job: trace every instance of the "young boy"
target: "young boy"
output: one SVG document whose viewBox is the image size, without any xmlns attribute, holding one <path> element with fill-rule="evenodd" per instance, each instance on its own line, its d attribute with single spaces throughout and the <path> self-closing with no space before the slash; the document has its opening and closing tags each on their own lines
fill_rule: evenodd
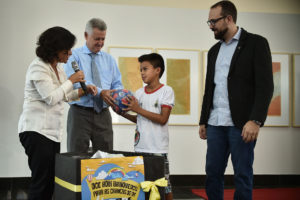
<svg viewBox="0 0 300 200">
<path fill-rule="evenodd" d="M 137 115 L 131 115 L 127 113 L 121 115 L 122 116 L 137 124 L 135 139 L 135 151 L 140 152 L 151 153 L 155 155 L 163 156 L 165 160 L 165 176 L 168 182 L 168 186 L 165 192 L 166 196 L 166 200 L 170 200 L 173 199 L 169 177 L 169 164 L 167 156 L 169 143 L 168 121 L 172 108 L 174 105 L 174 93 L 172 88 L 159 82 L 165 68 L 162 56 L 156 53 L 152 53 L 150 54 L 143 55 L 138 58 L 140 65 L 140 70 L 142 79 L 146 86 L 137 90 L 134 97 L 128 100 L 128 104 L 123 103 L 129 107 L 124 111 L 128 111 L 130 110 L 137 113 Z"/>
</svg>

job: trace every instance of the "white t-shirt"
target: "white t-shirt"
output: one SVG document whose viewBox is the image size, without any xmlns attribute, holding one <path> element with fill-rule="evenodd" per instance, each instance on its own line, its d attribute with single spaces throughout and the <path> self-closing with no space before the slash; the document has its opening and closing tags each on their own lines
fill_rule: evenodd
<svg viewBox="0 0 300 200">
<path fill-rule="evenodd" d="M 168 126 L 168 122 L 164 125 L 159 124 L 152 121 L 138 114 L 137 117 L 137 125 L 135 139 L 135 151 L 139 152 L 154 153 L 168 153 L 169 139 Z M 141 88 L 136 91 L 135 96 L 137 99 L 141 108 L 148 111 L 159 114 L 161 111 L 161 107 L 168 106 L 171 110 L 174 105 L 174 93 L 172 88 L 166 85 L 162 85 L 161 87 L 154 91 L 150 93 L 146 92 L 146 88 Z"/>
<path fill-rule="evenodd" d="M 27 71 L 25 85 L 23 111 L 19 119 L 18 130 L 19 133 L 26 131 L 35 131 L 56 142 L 61 142 L 63 130 L 64 101 L 78 100 L 78 89 L 73 90 L 73 85 L 71 81 L 67 79 L 67 77 L 60 62 L 57 67 L 59 78 L 59 80 L 50 64 L 43 62 L 40 58 L 36 58 L 30 65 Z"/>
</svg>

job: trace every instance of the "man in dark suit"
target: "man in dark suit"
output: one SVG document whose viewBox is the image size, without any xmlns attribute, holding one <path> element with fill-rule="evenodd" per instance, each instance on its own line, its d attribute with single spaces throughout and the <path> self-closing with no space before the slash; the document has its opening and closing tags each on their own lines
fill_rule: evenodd
<svg viewBox="0 0 300 200">
<path fill-rule="evenodd" d="M 226 168 L 229 155 L 231 155 L 232 162 L 234 170 L 234 178 L 236 189 L 233 199 L 252 199 L 253 172 L 254 150 L 260 127 L 262 127 L 266 118 L 268 109 L 273 93 L 274 86 L 273 86 L 272 63 L 269 45 L 266 39 L 261 36 L 249 33 L 236 25 L 237 13 L 235 5 L 229 1 L 220 1 L 212 6 L 209 13 L 208 26 L 214 32 L 215 38 L 221 40 L 209 50 L 207 60 L 207 67 L 206 82 L 201 114 L 199 134 L 201 139 L 207 139 L 206 174 L 207 174 L 206 185 L 206 191 L 209 199 L 223 199 L 224 179 L 224 173 Z"/>
</svg>

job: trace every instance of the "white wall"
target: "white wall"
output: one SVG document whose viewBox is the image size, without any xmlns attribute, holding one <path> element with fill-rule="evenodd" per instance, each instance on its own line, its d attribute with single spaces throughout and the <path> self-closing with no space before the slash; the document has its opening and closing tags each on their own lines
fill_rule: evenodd
<svg viewBox="0 0 300 200">
<path fill-rule="evenodd" d="M 0 155 L 0 177 L 16 177 L 29 176 L 30 172 L 27 166 L 27 159 L 18 138 L 17 127 L 18 119 L 22 109 L 25 74 L 27 67 L 35 56 L 35 45 L 38 35 L 47 28 L 54 26 L 62 26 L 68 29 L 76 35 L 78 40 L 76 46 L 81 46 L 84 42 L 83 35 L 85 24 L 91 17 L 101 17 L 108 23 L 108 28 L 105 51 L 110 46 L 128 46 L 162 48 L 172 48 L 208 50 L 215 42 L 213 34 L 206 25 L 208 10 L 194 10 L 150 7 L 124 6 L 95 3 L 88 3 L 66 0 L 0 0 L 0 24 L 1 30 L 0 45 L 0 68 L 1 72 L 0 85 L 0 122 L 1 126 Z M 255 174 L 300 174 L 300 158 L 297 154 L 300 150 L 300 129 L 291 127 L 285 128 L 266 127 L 261 129 L 256 148 L 256 156 L 254 166 Z M 268 39 L 273 52 L 300 52 L 299 27 L 300 15 L 282 14 L 239 13 L 238 24 L 249 31 L 263 35 Z M 204 174 L 206 142 L 199 139 L 197 126 L 170 126 L 170 152 L 171 174 Z M 133 135 L 135 127 L 130 125 L 114 125 L 115 136 L 114 145 L 115 150 L 133 151 Z M 230 163 L 226 173 L 232 174 L 232 168 Z M 64 141 L 62 145 L 62 151 L 66 150 Z"/>
</svg>

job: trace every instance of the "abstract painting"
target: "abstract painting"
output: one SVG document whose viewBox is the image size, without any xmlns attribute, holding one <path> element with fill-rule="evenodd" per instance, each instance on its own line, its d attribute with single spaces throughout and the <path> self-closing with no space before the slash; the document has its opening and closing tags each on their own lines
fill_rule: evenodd
<svg viewBox="0 0 300 200">
<path fill-rule="evenodd" d="M 272 64 L 273 74 L 274 90 L 272 99 L 270 104 L 266 121 L 264 126 L 278 126 L 282 127 L 286 126 L 290 126 L 290 97 L 291 93 L 290 88 L 290 55 L 281 53 L 272 53 Z"/>
<path fill-rule="evenodd" d="M 272 65 L 273 74 L 274 90 L 273 96 L 270 104 L 268 112 L 268 116 L 280 116 L 281 114 L 281 63 L 279 62 L 273 62 Z"/>
<path fill-rule="evenodd" d="M 166 72 L 161 78 L 161 82 L 166 84 L 172 87 L 174 91 L 175 97 L 175 105 L 172 110 L 171 115 L 169 119 L 169 124 L 174 125 L 198 125 L 199 121 L 200 113 L 199 109 L 201 104 L 200 96 L 200 92 L 202 88 L 202 81 L 200 77 L 200 50 L 170 49 L 160 49 L 160 48 L 155 51 L 163 56 L 165 62 Z"/>
<path fill-rule="evenodd" d="M 133 92 L 133 93 L 138 89 L 144 86 L 143 85 L 143 84 L 140 73 L 138 58 L 139 57 L 144 54 L 148 54 L 153 52 L 152 48 L 130 47 L 109 47 L 108 50 L 109 54 L 113 56 L 116 61 L 122 76 L 122 81 L 124 88 L 129 90 Z M 110 109 L 111 113 L 112 119 L 113 124 L 133 124 L 133 123 L 123 117 L 120 116 Z"/>
<path fill-rule="evenodd" d="M 119 62 L 119 69 L 122 75 L 122 81 L 124 88 L 134 92 L 140 88 L 143 87 L 143 82 L 140 73 L 140 64 L 137 57 L 119 57 L 118 64 Z"/>
<path fill-rule="evenodd" d="M 172 111 L 172 114 L 181 114 L 186 115 L 190 114 L 190 60 L 186 59 L 167 59 L 167 85 L 171 86 L 173 89 L 176 97 L 175 100 L 175 105 Z"/>
</svg>

